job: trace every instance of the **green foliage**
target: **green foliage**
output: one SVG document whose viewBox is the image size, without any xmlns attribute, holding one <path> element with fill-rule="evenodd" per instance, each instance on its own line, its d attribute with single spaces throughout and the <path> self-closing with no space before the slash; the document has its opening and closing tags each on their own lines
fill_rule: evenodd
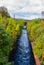
<svg viewBox="0 0 44 65">
<path fill-rule="evenodd" d="M 14 19 L 10 18 L 6 19 L 8 20 L 8 25 L 6 29 L 6 32 L 9 33 L 9 34 L 12 38 L 13 42 L 17 42 L 16 41 L 18 37 L 21 33 L 22 28 L 20 28 L 20 24 L 16 23 Z"/>
<path fill-rule="evenodd" d="M 41 65 L 44 65 L 44 21 L 40 20 L 33 20 L 27 23 L 27 28 L 29 39 L 32 41 L 33 45 L 33 50 L 34 54 L 38 56 L 41 62 Z"/>
<path fill-rule="evenodd" d="M 13 61 L 12 63 L 10 62 L 9 64 L 8 59 L 8 58 L 10 51 L 14 48 L 12 48 L 14 43 L 16 42 L 17 38 L 21 35 L 23 26 L 24 25 L 24 21 L 22 20 L 14 20 L 13 18 L 9 18 L 5 16 L 2 16 L 2 14 L 0 14 L 0 65 L 13 65 Z"/>
<path fill-rule="evenodd" d="M 1 23 L 0 26 L 0 63 L 4 63 L 8 61 L 8 59 L 7 61 L 9 53 L 12 49 L 12 44 L 13 46 L 12 40 L 9 34 L 6 33 L 5 28 Z"/>
<path fill-rule="evenodd" d="M 7 18 L 6 17 L 2 17 L 1 13 L 0 16 L 0 24 L 3 24 L 6 29 L 8 23 L 7 21 Z"/>
<path fill-rule="evenodd" d="M 5 63 L 4 65 L 14 65 L 14 62 L 7 62 L 9 63 Z"/>
<path fill-rule="evenodd" d="M 20 19 L 16 20 L 15 20 L 18 25 L 19 23 L 21 30 L 23 28 L 24 24 L 24 20 Z"/>
<path fill-rule="evenodd" d="M 35 55 L 39 55 L 38 56 L 40 60 L 40 61 L 44 62 L 44 34 L 41 35 L 34 41 L 35 45 L 34 44 L 33 50 Z M 44 64 L 40 63 L 43 65 L 44 65 Z"/>
</svg>

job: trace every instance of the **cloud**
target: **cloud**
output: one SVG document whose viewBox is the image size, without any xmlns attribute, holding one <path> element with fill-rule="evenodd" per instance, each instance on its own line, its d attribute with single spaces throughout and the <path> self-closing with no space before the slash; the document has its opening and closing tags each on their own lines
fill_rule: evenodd
<svg viewBox="0 0 44 65">
<path fill-rule="evenodd" d="M 27 20 L 31 19 L 29 20 L 37 18 L 41 18 L 41 16 L 35 16 L 37 15 L 32 16 L 34 15 L 26 16 L 24 14 L 24 18 L 23 16 L 16 15 L 16 18 L 25 19 L 29 19 Z"/>
<path fill-rule="evenodd" d="M 42 2 L 42 9 L 44 12 L 44 0 L 40 1 Z"/>
<path fill-rule="evenodd" d="M 0 0 L 0 6 L 1 6 L 3 5 L 8 8 L 8 10 L 11 16 L 14 17 L 14 15 L 16 15 L 16 17 L 23 17 L 23 18 L 29 17 L 29 14 L 31 14 L 31 16 L 30 16 L 31 18 L 34 18 L 34 17 L 40 17 L 41 15 L 42 10 L 44 10 L 44 3 L 43 2 L 44 0 L 4 0 L 2 1 L 2 0 Z M 35 12 L 36 14 L 34 14 Z M 28 14 L 28 13 L 30 13 Z M 36 15 L 36 16 L 35 16 Z"/>
</svg>

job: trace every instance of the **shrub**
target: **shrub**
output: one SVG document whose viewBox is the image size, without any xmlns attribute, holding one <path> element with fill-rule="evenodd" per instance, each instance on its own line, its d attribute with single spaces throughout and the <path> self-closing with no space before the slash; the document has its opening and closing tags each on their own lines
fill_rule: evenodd
<svg viewBox="0 0 44 65">
<path fill-rule="evenodd" d="M 44 65 L 44 21 L 37 19 L 39 20 L 33 20 L 27 23 L 27 27 L 28 35 L 29 39 L 32 41 L 33 45 L 33 50 L 34 54 L 38 56 L 40 60 L 41 64 L 42 65 Z"/>
<path fill-rule="evenodd" d="M 9 53 L 12 49 L 12 44 L 13 46 L 12 40 L 9 34 L 6 33 L 5 28 L 1 23 L 0 28 L 0 65 L 5 63 L 8 62 L 8 57 Z"/>
</svg>

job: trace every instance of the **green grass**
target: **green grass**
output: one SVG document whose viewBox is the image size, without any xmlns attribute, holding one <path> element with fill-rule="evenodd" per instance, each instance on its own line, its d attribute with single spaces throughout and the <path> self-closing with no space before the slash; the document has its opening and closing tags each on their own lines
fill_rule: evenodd
<svg viewBox="0 0 44 65">
<path fill-rule="evenodd" d="M 24 20 L 16 20 L 10 17 L 2 16 L 0 13 L 0 65 L 13 65 L 13 64 L 8 62 L 8 57 L 10 52 L 13 48 L 13 43 L 14 45 L 17 39 L 22 33 L 22 29 L 24 25 Z"/>
<path fill-rule="evenodd" d="M 41 64 L 42 65 L 44 65 L 44 21 L 39 19 L 35 20 L 28 21 L 27 26 L 28 36 L 31 41 L 33 45 L 33 50 L 34 54 L 38 56 L 40 60 Z"/>
</svg>

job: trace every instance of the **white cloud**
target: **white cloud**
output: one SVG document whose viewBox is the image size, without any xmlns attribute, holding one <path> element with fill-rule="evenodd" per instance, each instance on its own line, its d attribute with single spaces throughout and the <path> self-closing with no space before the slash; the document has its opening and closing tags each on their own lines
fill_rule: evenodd
<svg viewBox="0 0 44 65">
<path fill-rule="evenodd" d="M 24 12 L 27 13 L 27 12 L 30 13 L 40 13 L 41 15 L 41 11 L 44 10 L 44 2 L 43 4 L 44 0 L 0 0 L 0 6 L 4 6 L 3 5 L 8 8 L 9 12 L 12 12 L 11 15 L 15 14 L 13 13 L 18 13 L 19 12 L 23 14 Z M 32 15 L 32 18 L 37 17 L 37 14 L 36 16 Z M 22 17 L 22 16 L 21 15 L 21 17 Z M 26 17 L 27 17 L 27 16 L 26 15 Z M 25 17 L 24 16 L 24 18 L 25 18 Z"/>
<path fill-rule="evenodd" d="M 37 18 L 41 18 L 41 16 L 33 16 L 33 15 L 28 17 L 24 16 L 25 17 L 21 16 L 23 17 L 16 15 L 16 18 L 18 18 L 22 19 L 20 18 L 25 19 L 31 19 L 29 20 Z"/>
<path fill-rule="evenodd" d="M 44 0 L 40 1 L 42 2 L 42 9 L 44 12 Z"/>
<path fill-rule="evenodd" d="M 3 6 L 3 4 L 2 0 L 0 0 L 0 6 Z"/>
</svg>

